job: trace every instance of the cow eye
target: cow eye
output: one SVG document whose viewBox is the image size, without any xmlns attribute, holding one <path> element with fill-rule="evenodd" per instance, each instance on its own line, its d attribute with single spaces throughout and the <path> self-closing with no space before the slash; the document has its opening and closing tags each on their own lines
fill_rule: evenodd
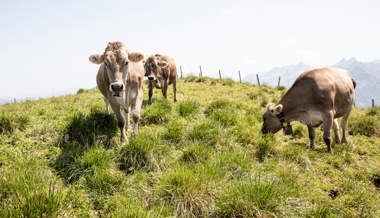
<svg viewBox="0 0 380 218">
<path fill-rule="evenodd" d="M 126 60 L 125 65 L 128 65 L 129 62 L 127 61 Z"/>
</svg>

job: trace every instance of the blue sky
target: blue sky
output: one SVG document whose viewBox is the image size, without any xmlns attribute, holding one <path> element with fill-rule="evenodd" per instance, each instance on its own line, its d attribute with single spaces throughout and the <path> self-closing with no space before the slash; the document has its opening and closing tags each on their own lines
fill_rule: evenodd
<svg viewBox="0 0 380 218">
<path fill-rule="evenodd" d="M 73 92 L 80 88 L 96 87 L 95 78 L 98 66 L 90 63 L 87 58 L 90 54 L 102 52 L 108 41 L 120 40 L 126 43 L 130 50 L 138 51 L 148 54 L 161 53 L 170 55 L 176 58 L 178 65 L 182 65 L 185 72 L 198 72 L 198 66 L 202 64 L 204 71 L 216 76 L 217 69 L 221 68 L 224 75 L 231 77 L 239 70 L 244 74 L 266 71 L 272 67 L 296 63 L 301 61 L 316 66 L 330 65 L 346 57 L 356 57 L 362 61 L 380 60 L 380 1 L 376 0 L 309 0 L 225 1 L 203 1 L 199 0 L 185 1 L 97 1 L 69 1 L 37 0 L 31 1 L 4 0 L 0 1 L 0 57 L 1 63 L 0 98 L 43 97 Z"/>
</svg>

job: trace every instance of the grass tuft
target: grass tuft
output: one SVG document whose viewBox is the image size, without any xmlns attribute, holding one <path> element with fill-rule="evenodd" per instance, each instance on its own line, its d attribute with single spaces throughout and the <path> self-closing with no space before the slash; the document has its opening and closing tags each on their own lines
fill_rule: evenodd
<svg viewBox="0 0 380 218">
<path fill-rule="evenodd" d="M 351 119 L 349 125 L 349 130 L 350 134 L 355 135 L 363 135 L 368 137 L 375 136 L 380 136 L 380 117 L 378 116 L 368 116 L 362 115 L 360 116 L 354 118 L 356 119 Z"/>
<path fill-rule="evenodd" d="M 143 169 L 147 170 L 151 169 L 152 165 L 151 160 L 151 151 L 155 144 L 159 142 L 159 139 L 154 135 L 146 132 L 142 132 L 138 135 L 134 136 L 130 138 L 130 142 L 122 148 L 118 156 L 119 168 L 128 174 L 134 172 L 134 171 Z"/>
<path fill-rule="evenodd" d="M 208 120 L 203 120 L 197 123 L 196 123 L 189 134 L 189 138 L 194 141 L 199 141 L 207 145 L 215 145 L 218 139 L 219 133 L 220 135 L 220 130 L 218 124 L 212 121 Z"/>
<path fill-rule="evenodd" d="M 225 194 L 218 199 L 217 204 L 217 209 L 216 213 L 218 217 L 260 217 L 273 216 L 279 203 L 280 191 L 278 188 L 277 183 L 273 178 L 264 177 L 259 174 L 252 179 L 248 181 L 240 182 L 235 183 L 227 190 Z"/>
<path fill-rule="evenodd" d="M 159 199 L 174 208 L 175 217 L 205 217 L 209 212 L 209 198 L 207 184 L 204 176 L 197 174 L 191 170 L 184 167 L 180 166 L 163 175 L 160 179 L 157 189 Z"/>
<path fill-rule="evenodd" d="M 196 113 L 199 109 L 199 106 L 197 102 L 191 100 L 189 101 L 180 102 L 177 107 L 177 110 L 180 116 L 185 117 L 187 117 L 191 115 Z"/>
<path fill-rule="evenodd" d="M 167 100 L 163 99 L 160 99 L 155 101 L 150 105 L 145 107 L 142 113 L 142 118 L 141 123 L 146 125 L 151 124 L 160 124 L 168 121 L 171 113 L 171 106 Z"/>
<path fill-rule="evenodd" d="M 267 135 L 269 136 L 265 136 L 258 140 L 257 144 L 258 146 L 256 154 L 256 158 L 257 157 L 259 161 L 263 161 L 274 152 L 273 144 L 275 143 L 273 135 Z"/>
<path fill-rule="evenodd" d="M 91 146 L 95 144 L 98 140 L 108 146 L 111 144 L 111 140 L 116 134 L 118 129 L 116 120 L 112 115 L 98 109 L 93 109 L 90 114 L 87 115 L 83 113 L 76 113 L 72 118 L 64 131 L 63 138 L 62 137 L 63 143 L 72 142 L 77 142 L 83 145 Z"/>
<path fill-rule="evenodd" d="M 0 134 L 11 134 L 15 132 L 13 131 L 20 130 L 25 130 L 25 129 L 28 124 L 30 120 L 26 115 L 21 114 L 7 113 L 5 112 L 0 114 Z"/>
<path fill-rule="evenodd" d="M 183 137 L 185 128 L 184 124 L 185 123 L 178 119 L 174 119 L 168 123 L 166 129 L 166 131 L 163 136 L 164 139 L 169 141 L 173 143 L 177 143 L 180 142 Z"/>
</svg>

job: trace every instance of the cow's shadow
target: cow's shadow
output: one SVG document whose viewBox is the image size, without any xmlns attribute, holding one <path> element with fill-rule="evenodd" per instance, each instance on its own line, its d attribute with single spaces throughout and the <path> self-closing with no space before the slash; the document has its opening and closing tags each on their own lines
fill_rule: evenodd
<svg viewBox="0 0 380 218">
<path fill-rule="evenodd" d="M 82 155 L 89 149 L 94 146 L 102 146 L 106 148 L 112 148 L 114 139 L 118 132 L 117 122 L 113 115 L 99 110 L 93 110 L 90 114 L 76 113 L 70 120 L 63 130 L 61 135 L 56 144 L 61 148 L 61 152 L 52 164 L 53 167 L 66 183 L 70 183 L 78 179 L 73 175 L 75 160 Z"/>
</svg>

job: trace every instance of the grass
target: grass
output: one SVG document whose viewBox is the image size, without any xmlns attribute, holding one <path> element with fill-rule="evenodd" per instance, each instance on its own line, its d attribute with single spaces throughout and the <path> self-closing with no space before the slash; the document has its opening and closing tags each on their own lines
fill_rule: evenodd
<svg viewBox="0 0 380 218">
<path fill-rule="evenodd" d="M 191 101 L 186 101 L 178 103 L 177 110 L 180 116 L 185 117 L 187 117 L 198 112 L 199 108 L 199 106 L 197 102 L 195 101 L 189 100 Z"/>
<path fill-rule="evenodd" d="M 120 134 L 114 114 L 106 114 L 103 99 L 98 90 L 78 90 L 78 94 L 0 106 L 0 217 L 380 217 L 380 139 L 379 135 L 380 115 L 379 108 L 354 108 L 348 124 L 348 144 L 334 144 L 332 154 L 327 153 L 320 128 L 316 130 L 316 150 L 309 150 L 306 126 L 293 124 L 295 136 L 284 136 L 281 132 L 265 137 L 260 134 L 263 110 L 266 104 L 279 99 L 286 89 L 235 83 L 231 80 L 224 80 L 194 77 L 187 77 L 178 81 L 177 103 L 164 99 L 159 90 L 154 90 L 154 100 L 151 105 L 143 104 L 140 134 L 134 136 L 129 132 L 129 143 L 119 143 Z M 172 92 L 169 88 L 168 99 L 172 99 Z M 336 191 L 336 196 L 331 197 L 331 190 Z M 147 85 L 143 99 L 147 99 Z"/>
<path fill-rule="evenodd" d="M 15 132 L 17 130 L 21 130 L 19 131 L 25 130 L 26 127 L 29 122 L 29 118 L 27 116 L 18 114 L 17 115 L 13 113 L 4 113 L 0 114 L 0 134 L 11 134 Z"/>
</svg>

